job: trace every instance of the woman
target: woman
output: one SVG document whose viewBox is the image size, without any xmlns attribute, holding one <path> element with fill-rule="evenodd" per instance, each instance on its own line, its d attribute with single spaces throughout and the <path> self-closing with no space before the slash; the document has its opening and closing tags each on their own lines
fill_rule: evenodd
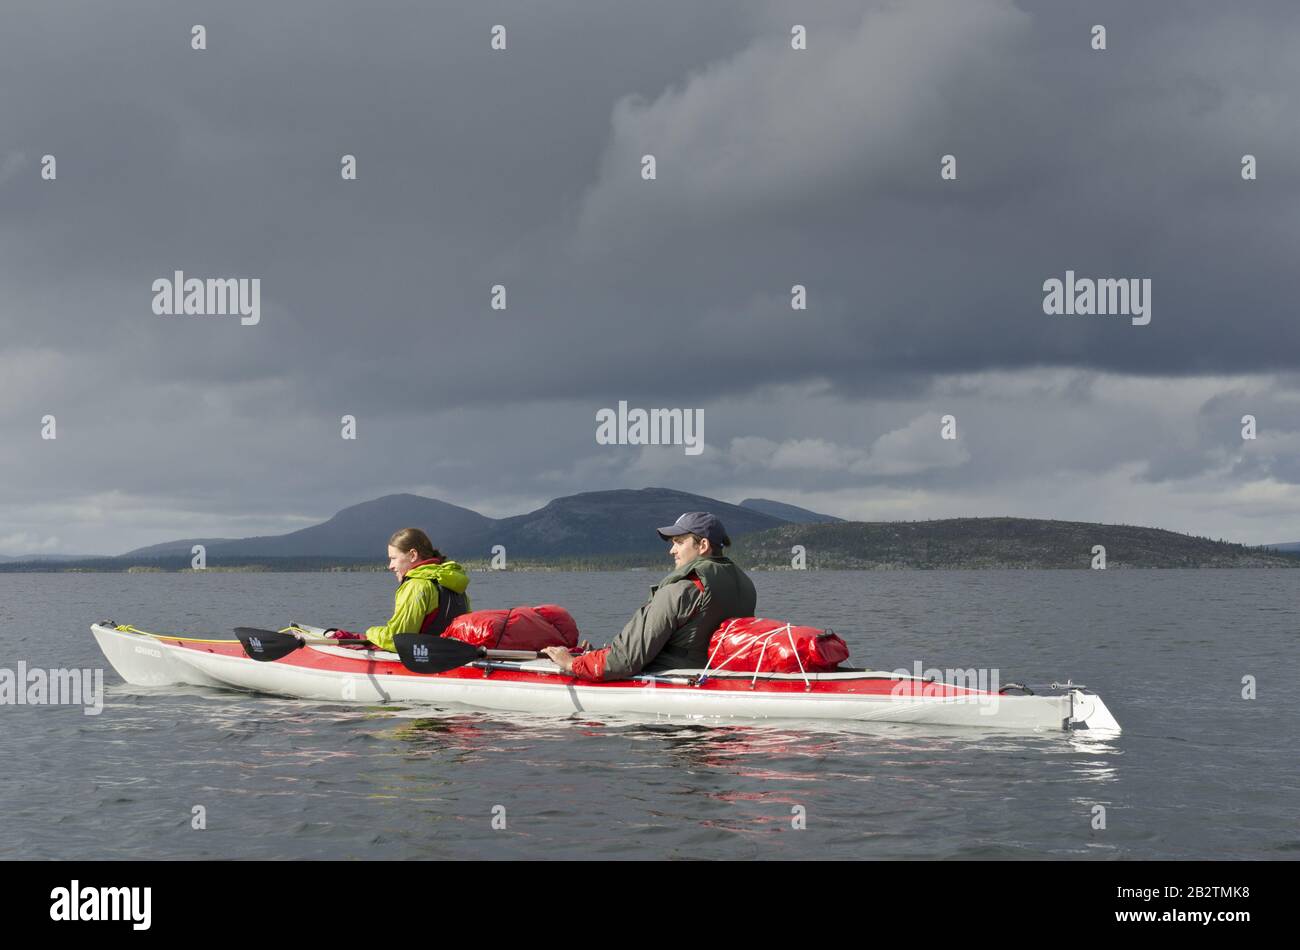
<svg viewBox="0 0 1300 950">
<path fill-rule="evenodd" d="M 469 599 L 465 592 L 469 582 L 467 574 L 457 562 L 447 559 L 434 547 L 425 532 L 416 528 L 403 528 L 392 535 L 388 543 L 389 568 L 400 581 L 396 590 L 394 614 L 386 624 L 368 628 L 364 635 L 337 629 L 328 630 L 325 636 L 340 640 L 367 640 L 381 650 L 394 651 L 393 637 L 400 633 L 441 633 L 453 618 L 470 610 Z"/>
</svg>

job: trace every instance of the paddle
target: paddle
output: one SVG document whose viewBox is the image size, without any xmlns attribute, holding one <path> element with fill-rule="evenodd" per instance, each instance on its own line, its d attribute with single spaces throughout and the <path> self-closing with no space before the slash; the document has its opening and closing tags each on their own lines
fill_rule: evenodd
<svg viewBox="0 0 1300 950">
<path fill-rule="evenodd" d="M 404 667 L 413 672 L 430 674 L 443 672 L 460 667 L 481 659 L 531 660 L 539 658 L 535 651 L 494 650 L 472 645 L 459 640 L 428 634 L 413 634 L 405 633 L 393 636 L 395 649 Z"/>
<path fill-rule="evenodd" d="M 531 651 L 490 650 L 460 641 L 428 634 L 398 634 L 394 639 L 396 650 L 404 666 L 415 673 L 441 673 L 484 658 L 511 660 L 532 660 L 538 658 L 538 653 Z M 318 643 L 337 646 L 351 646 L 354 642 L 312 637 L 308 640 L 290 633 L 254 628 L 240 627 L 233 630 L 248 657 L 260 661 L 275 661 L 283 658 L 308 643 Z M 305 632 L 311 629 L 296 625 Z"/>
<path fill-rule="evenodd" d="M 369 649 L 373 646 L 368 641 L 348 640 L 336 640 L 331 638 L 310 636 L 305 638 L 290 633 L 254 628 L 241 627 L 235 629 L 235 633 L 248 656 L 258 661 L 272 661 L 280 659 L 307 644 L 317 644 Z"/>
<path fill-rule="evenodd" d="M 233 629 L 247 656 L 257 661 L 273 661 L 278 660 L 304 646 L 304 640 L 296 636 L 276 631 L 244 627 L 239 627 Z"/>
</svg>

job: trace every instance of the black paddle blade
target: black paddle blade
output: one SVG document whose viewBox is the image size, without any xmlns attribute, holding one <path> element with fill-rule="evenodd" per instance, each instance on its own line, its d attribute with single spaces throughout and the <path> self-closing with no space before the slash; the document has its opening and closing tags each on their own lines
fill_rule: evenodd
<svg viewBox="0 0 1300 950">
<path fill-rule="evenodd" d="M 415 673 L 441 673 L 467 664 L 484 657 L 483 649 L 461 641 L 428 634 L 396 634 L 394 638 L 394 646 L 404 667 Z"/>
<path fill-rule="evenodd" d="M 254 628 L 241 627 L 233 629 L 247 656 L 257 661 L 272 661 L 280 659 L 303 646 L 303 641 L 295 636 L 275 631 Z"/>
</svg>

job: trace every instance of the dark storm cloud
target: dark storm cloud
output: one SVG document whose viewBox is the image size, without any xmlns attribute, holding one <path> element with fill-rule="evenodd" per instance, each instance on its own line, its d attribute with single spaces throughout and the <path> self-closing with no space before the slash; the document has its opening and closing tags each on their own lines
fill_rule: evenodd
<svg viewBox="0 0 1300 950">
<path fill-rule="evenodd" d="M 1150 483 L 1230 469 L 1236 478 L 1298 478 L 1284 442 L 1236 461 L 1202 408 L 1213 388 L 1180 390 L 1195 443 L 1165 444 L 1144 412 L 1131 427 L 1099 414 L 1089 371 L 1020 410 L 1000 390 L 1001 374 L 1067 368 L 1152 378 L 1241 376 L 1294 370 L 1300 361 L 1290 249 L 1300 244 L 1296 36 L 1300 9 L 1289 3 L 1011 3 L 1006 1 L 647 4 L 625 3 L 30 4 L 8 11 L 0 38 L 0 327 L 3 331 L 0 472 L 9 506 L 89 496 L 144 498 L 178 514 L 265 515 L 268 529 L 386 491 L 423 486 L 462 504 L 519 505 L 580 489 L 659 481 L 722 496 L 722 485 L 831 493 L 863 487 L 995 494 L 1014 475 L 1065 465 L 1087 479 L 1136 462 Z M 635 405 L 708 405 L 708 457 L 691 462 L 670 451 L 601 453 L 591 440 L 594 411 L 624 398 Z M 189 276 L 261 277 L 262 321 L 154 316 L 150 284 L 180 268 Z M 1153 280 L 1153 321 L 1043 315 L 1041 283 L 1066 272 Z M 961 453 L 929 441 L 953 385 L 967 390 Z M 32 443 L 43 413 L 59 415 L 60 444 Z M 762 403 L 761 389 L 786 384 L 821 394 Z M 1260 181 L 1242 182 L 1238 163 L 1244 152 L 1259 156 Z M 59 181 L 41 182 L 37 163 L 46 152 L 59 158 Z M 337 438 L 343 413 L 360 418 L 358 443 Z M 789 50 L 790 24 L 808 25 L 809 51 Z M 492 24 L 508 26 L 509 52 L 487 49 Z M 939 156 L 957 155 L 959 180 L 939 182 Z M 1088 49 L 1091 24 L 1107 24 L 1109 50 Z M 189 50 L 191 24 L 208 26 L 208 51 Z M 339 158 L 356 154 L 360 180 L 340 181 Z M 789 310 L 792 284 L 808 286 L 809 310 Z M 509 288 L 508 312 L 487 307 L 495 283 Z M 639 180 L 642 154 L 658 157 L 658 181 Z M 54 527 L 34 517 L 31 537 Z"/>
</svg>

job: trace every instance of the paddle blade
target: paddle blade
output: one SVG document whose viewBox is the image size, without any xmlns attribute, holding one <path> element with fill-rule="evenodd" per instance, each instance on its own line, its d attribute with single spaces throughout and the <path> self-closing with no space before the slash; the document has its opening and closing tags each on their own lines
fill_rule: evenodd
<svg viewBox="0 0 1300 950">
<path fill-rule="evenodd" d="M 480 648 L 461 641 L 428 634 L 396 634 L 394 638 L 394 645 L 403 665 L 412 672 L 429 674 L 445 672 L 482 658 L 485 654 Z"/>
<path fill-rule="evenodd" d="M 303 646 L 303 641 L 295 636 L 275 631 L 253 628 L 242 627 L 233 629 L 247 656 L 255 660 L 262 661 L 271 661 L 278 660 Z"/>
</svg>

